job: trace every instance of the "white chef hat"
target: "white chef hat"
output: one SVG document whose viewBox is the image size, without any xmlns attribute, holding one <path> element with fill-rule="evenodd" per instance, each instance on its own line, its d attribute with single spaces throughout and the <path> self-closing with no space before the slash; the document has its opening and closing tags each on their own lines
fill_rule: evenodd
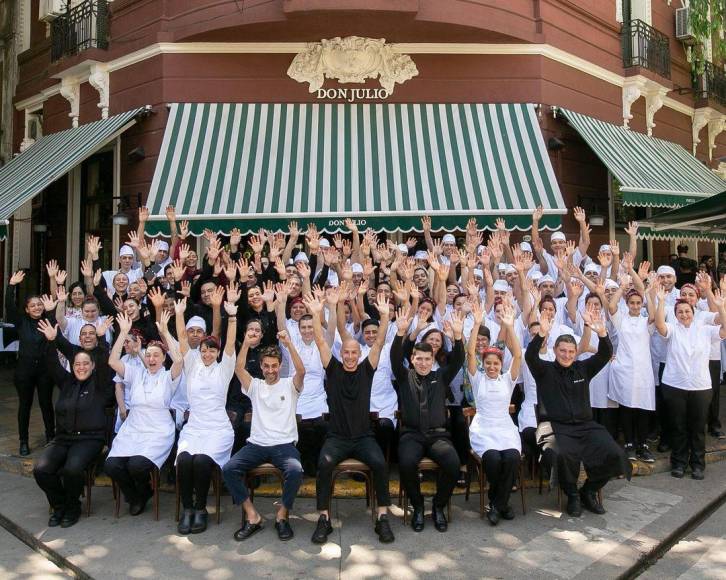
<svg viewBox="0 0 726 580">
<path fill-rule="evenodd" d="M 480 278 L 483 279 L 484 275 L 483 271 L 481 269 L 477 268 L 474 268 L 472 272 L 474 277 Z"/>
<path fill-rule="evenodd" d="M 564 233 L 562 232 L 556 231 L 558 232 L 553 232 L 551 235 L 551 241 L 558 240 L 566 241 L 566 237 Z"/>
<path fill-rule="evenodd" d="M 604 253 L 608 253 L 606 252 L 612 253 L 612 249 L 610 245 L 608 244 L 604 244 L 600 246 L 599 251 L 599 252 Z"/>
<path fill-rule="evenodd" d="M 606 289 L 615 288 L 615 289 L 619 288 L 619 284 L 611 279 L 606 279 L 605 282 L 605 287 Z"/>
<path fill-rule="evenodd" d="M 542 274 L 539 270 L 530 270 L 530 271 L 527 276 L 529 278 L 535 282 L 537 282 L 541 279 L 543 275 Z"/>
<path fill-rule="evenodd" d="M 169 245 L 166 241 L 160 240 L 162 241 L 158 241 L 158 248 L 160 251 L 164 251 L 168 252 L 169 250 Z"/>
<path fill-rule="evenodd" d="M 501 271 L 506 271 L 508 264 L 503 262 L 500 262 L 498 265 L 498 270 Z"/>
<path fill-rule="evenodd" d="M 427 260 L 428 256 L 427 252 L 425 251 L 420 250 L 415 252 L 414 258 L 417 260 Z"/>
<path fill-rule="evenodd" d="M 525 241 L 521 242 L 520 247 L 521 251 L 526 252 L 532 252 L 532 247 L 530 243 Z"/>
<path fill-rule="evenodd" d="M 332 269 L 330 269 L 328 273 L 327 281 L 330 285 L 331 286 L 335 287 L 339 286 L 339 279 L 336 272 Z"/>
<path fill-rule="evenodd" d="M 544 283 L 553 283 L 555 282 L 553 278 L 548 274 L 546 274 L 542 276 L 536 281 L 538 286 Z"/>
<path fill-rule="evenodd" d="M 498 291 L 503 291 L 505 292 L 510 290 L 510 286 L 509 285 L 506 281 L 502 280 L 498 280 L 494 282 L 493 286 L 493 290 Z"/>
<path fill-rule="evenodd" d="M 666 265 L 662 265 L 658 267 L 657 272 L 656 270 L 657 275 L 670 275 L 668 274 L 675 276 L 676 274 L 675 270 L 670 266 Z"/>
<path fill-rule="evenodd" d="M 356 262 L 351 265 L 351 269 L 353 273 L 363 273 L 363 266 L 359 263 Z"/>
<path fill-rule="evenodd" d="M 207 329 L 205 320 L 199 316 L 192 316 L 186 324 L 185 328 L 188 330 L 191 328 L 201 328 L 204 333 L 206 333 Z"/>
<path fill-rule="evenodd" d="M 304 252 L 300 251 L 302 252 L 298 252 L 294 258 L 294 263 L 301 262 L 309 262 L 307 255 Z"/>
<path fill-rule="evenodd" d="M 120 247 L 119 256 L 134 256 L 134 252 L 133 248 L 128 245 L 124 244 L 124 245 Z"/>
<path fill-rule="evenodd" d="M 592 262 L 591 262 L 586 265 L 584 269 L 584 273 L 594 272 L 595 273 L 600 274 L 601 270 L 601 267 L 596 264 Z"/>
<path fill-rule="evenodd" d="M 329 240 L 326 238 L 320 238 L 319 242 L 319 246 L 322 248 L 331 248 Z"/>
<path fill-rule="evenodd" d="M 442 243 L 450 243 L 455 244 L 456 242 L 454 235 L 450 234 L 445 234 L 442 239 Z"/>
<path fill-rule="evenodd" d="M 408 247 L 406 244 L 402 243 L 398 245 L 398 250 L 403 254 L 408 254 Z"/>
<path fill-rule="evenodd" d="M 505 273 L 509 274 L 510 273 L 515 273 L 517 272 L 516 267 L 512 264 L 507 264 L 505 269 Z"/>
</svg>

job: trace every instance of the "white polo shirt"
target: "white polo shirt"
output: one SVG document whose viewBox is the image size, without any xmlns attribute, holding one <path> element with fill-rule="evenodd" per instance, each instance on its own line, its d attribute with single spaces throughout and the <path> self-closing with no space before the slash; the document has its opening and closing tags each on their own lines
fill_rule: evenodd
<svg viewBox="0 0 726 580">
<path fill-rule="evenodd" d="M 253 378 L 246 394 L 251 400 L 253 412 L 251 427 L 251 434 L 247 441 L 254 444 L 267 447 L 297 442 L 298 438 L 296 415 L 297 402 L 299 394 L 293 383 L 293 377 L 281 378 L 273 385 L 269 385 L 262 379 Z"/>
<path fill-rule="evenodd" d="M 706 324 L 696 317 L 688 328 L 677 321 L 673 323 L 667 323 L 665 367 L 661 382 L 669 386 L 685 390 L 706 390 L 711 388 L 711 380 L 709 370 L 709 358 L 712 341 L 720 340 L 720 326 Z"/>
</svg>

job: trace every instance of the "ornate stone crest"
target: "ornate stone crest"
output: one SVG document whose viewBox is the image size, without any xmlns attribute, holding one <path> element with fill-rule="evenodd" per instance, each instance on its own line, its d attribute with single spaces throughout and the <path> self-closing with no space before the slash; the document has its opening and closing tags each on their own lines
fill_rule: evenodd
<svg viewBox="0 0 726 580">
<path fill-rule="evenodd" d="M 391 94 L 396 83 L 401 84 L 418 74 L 417 67 L 410 57 L 396 52 L 393 45 L 386 44 L 385 39 L 374 39 L 351 36 L 344 38 L 325 39 L 318 43 L 309 43 L 304 51 L 296 55 L 287 72 L 290 77 L 301 83 L 309 82 L 309 92 L 313 93 L 322 87 L 326 78 L 337 79 L 339 83 L 363 83 L 369 78 L 379 78 L 380 85 Z"/>
</svg>

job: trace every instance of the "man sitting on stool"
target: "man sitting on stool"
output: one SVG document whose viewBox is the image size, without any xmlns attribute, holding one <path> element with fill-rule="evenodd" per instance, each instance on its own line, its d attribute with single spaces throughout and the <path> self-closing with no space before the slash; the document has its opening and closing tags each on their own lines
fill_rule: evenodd
<svg viewBox="0 0 726 580">
<path fill-rule="evenodd" d="M 577 361 L 577 344 L 571 335 L 562 335 L 557 338 L 554 348 L 555 362 L 543 361 L 538 354 L 553 322 L 548 317 L 541 317 L 539 331 L 532 339 L 526 351 L 525 359 L 536 382 L 539 420 L 536 435 L 538 443 L 543 451 L 543 459 L 551 464 L 556 460 L 560 486 L 568 498 L 567 513 L 578 518 L 582 513 L 582 506 L 598 515 L 606 512 L 596 494 L 610 478 L 625 474 L 630 478 L 630 464 L 626 460 L 624 452 L 604 427 L 594 421 L 589 396 L 589 382 L 607 363 L 612 355 L 612 346 L 604 324 L 601 320 L 591 320 L 590 327 L 600 338 L 597 353 L 586 360 Z M 581 461 L 585 468 L 588 478 L 578 495 L 577 484 Z"/>
<path fill-rule="evenodd" d="M 434 359 L 432 347 L 426 343 L 418 343 L 414 345 L 411 358 L 411 369 L 403 366 L 403 341 L 409 329 L 412 312 L 402 307 L 398 312 L 396 322 L 398 330 L 391 348 L 391 364 L 396 378 L 401 416 L 401 433 L 398 450 L 400 478 L 413 507 L 412 527 L 417 533 L 424 529 L 424 503 L 418 475 L 418 464 L 424 456 L 429 457 L 439 465 L 436 494 L 432 506 L 432 519 L 437 530 L 443 532 L 447 530 L 447 521 L 444 510 L 453 492 L 459 472 L 459 458 L 448 431 L 446 403 L 450 383 L 462 367 L 464 360 L 464 348 L 462 340 L 463 319 L 455 314 L 450 318 L 455 341 L 448 365 L 432 372 Z"/>
<path fill-rule="evenodd" d="M 271 463 L 283 473 L 282 503 L 278 510 L 275 525 L 280 540 L 286 541 L 294 537 L 288 519 L 303 476 L 300 455 L 295 445 L 298 439 L 296 413 L 297 399 L 304 385 L 305 368 L 286 331 L 278 332 L 278 338 L 289 352 L 295 369 L 294 377 L 280 379 L 281 352 L 278 346 L 267 346 L 259 353 L 264 380 L 252 377 L 245 367 L 249 346 L 249 330 L 245 335 L 236 365 L 235 372 L 240 381 L 242 390 L 250 398 L 253 411 L 250 436 L 245 446 L 232 456 L 223 469 L 225 483 L 235 503 L 241 503 L 245 514 L 243 525 L 234 535 L 235 540 L 244 541 L 263 528 L 262 519 L 252 503 L 244 479 L 246 472 L 265 463 Z"/>
<path fill-rule="evenodd" d="M 348 458 L 354 458 L 366 464 L 372 472 L 378 507 L 378 516 L 374 530 L 382 543 L 390 543 L 395 539 L 388 520 L 387 513 L 390 503 L 388 467 L 383 454 L 372 433 L 369 412 L 373 378 L 385 340 L 389 321 L 389 303 L 383 294 L 379 294 L 376 306 L 380 314 L 380 329 L 367 357 L 360 361 L 360 344 L 354 339 L 343 340 L 341 351 L 342 363 L 333 356 L 324 336 L 321 322 L 322 302 L 310 295 L 305 296 L 305 304 L 313 316 L 315 339 L 326 374 L 326 390 L 330 412 L 329 430 L 319 456 L 316 486 L 317 506 L 320 516 L 311 541 L 317 544 L 324 544 L 332 530 L 329 515 L 333 471 L 338 464 Z M 343 303 L 338 301 L 337 308 L 344 308 Z"/>
</svg>

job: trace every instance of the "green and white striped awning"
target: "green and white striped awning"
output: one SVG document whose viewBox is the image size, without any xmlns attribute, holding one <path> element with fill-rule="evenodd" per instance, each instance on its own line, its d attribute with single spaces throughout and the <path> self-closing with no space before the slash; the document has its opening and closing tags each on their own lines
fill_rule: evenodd
<svg viewBox="0 0 726 580">
<path fill-rule="evenodd" d="M 147 108 L 139 108 L 102 120 L 86 124 L 76 128 L 44 136 L 22 153 L 18 155 L 0 169 L 0 234 L 5 235 L 9 219 L 23 204 L 91 155 L 112 141 L 135 123 L 136 117 Z"/>
<path fill-rule="evenodd" d="M 560 109 L 566 118 L 620 183 L 624 205 L 646 207 L 677 207 L 689 204 L 725 190 L 726 183 L 681 146 L 675 143 L 655 138 L 581 114 L 565 109 Z"/>
<path fill-rule="evenodd" d="M 166 234 L 165 207 L 174 204 L 178 218 L 190 220 L 190 231 L 200 235 L 205 227 L 223 233 L 236 226 L 245 232 L 286 229 L 290 220 L 316 224 L 320 230 L 331 232 L 342 230 L 344 218 L 357 219 L 360 226 L 387 231 L 418 229 L 421 215 L 431 215 L 433 229 L 463 227 L 470 216 L 476 218 L 481 227 L 491 227 L 497 217 L 505 217 L 508 228 L 530 228 L 532 209 L 541 204 L 545 210 L 544 227 L 556 228 L 566 211 L 532 104 L 208 104 L 172 104 L 160 154 L 147 203 L 152 215 L 146 231 Z"/>
</svg>

